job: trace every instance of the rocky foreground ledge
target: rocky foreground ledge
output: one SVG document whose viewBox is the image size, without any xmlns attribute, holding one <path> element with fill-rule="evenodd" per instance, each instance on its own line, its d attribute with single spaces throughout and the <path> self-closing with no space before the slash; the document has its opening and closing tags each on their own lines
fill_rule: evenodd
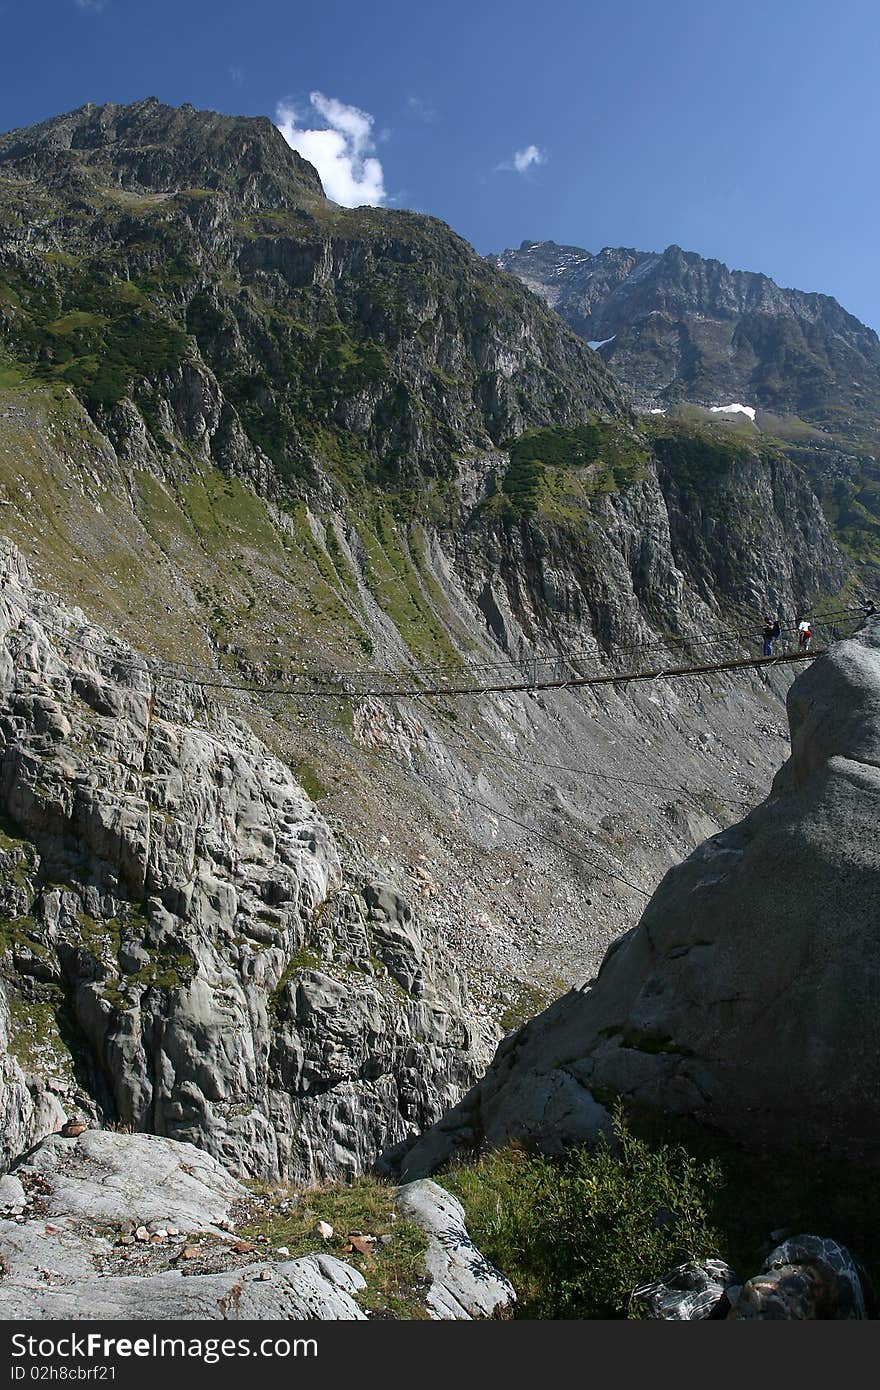
<svg viewBox="0 0 880 1390">
<path fill-rule="evenodd" d="M 291 1260 L 285 1251 L 238 1238 L 235 1227 L 254 1196 L 211 1156 L 189 1144 L 151 1136 L 87 1130 L 75 1137 L 49 1136 L 0 1181 L 0 1319 L 283 1319 L 362 1320 L 367 1316 L 357 1299 L 367 1286 L 363 1274 L 341 1258 L 321 1251 Z M 396 1198 L 401 1218 L 422 1227 L 427 1236 L 422 1316 L 447 1321 L 489 1316 L 516 1300 L 512 1287 L 470 1243 L 459 1202 L 431 1181 L 400 1188 Z"/>
<path fill-rule="evenodd" d="M 593 989 L 571 991 L 501 1044 L 487 1073 L 463 1101 L 394 1159 L 406 1178 L 432 1172 L 460 1151 L 497 1146 L 514 1137 L 551 1150 L 594 1139 L 610 1123 L 605 1103 L 614 1094 L 631 1103 L 716 1126 L 747 1145 L 781 1149 L 808 1146 L 816 1155 L 880 1163 L 880 801 L 880 620 L 875 619 L 853 638 L 839 643 L 794 682 L 787 701 L 793 751 L 764 802 L 739 824 L 711 838 L 666 875 L 636 928 L 611 946 Z"/>
</svg>

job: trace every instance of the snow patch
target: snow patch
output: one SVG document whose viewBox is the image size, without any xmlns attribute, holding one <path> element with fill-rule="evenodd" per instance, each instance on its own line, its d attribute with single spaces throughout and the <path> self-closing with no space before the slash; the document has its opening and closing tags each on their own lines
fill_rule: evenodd
<svg viewBox="0 0 880 1390">
<path fill-rule="evenodd" d="M 617 335 L 613 335 L 605 340 L 598 340 L 588 341 L 587 346 L 593 350 L 597 350 L 603 346 L 613 341 Z"/>
<path fill-rule="evenodd" d="M 756 408 L 739 403 L 733 403 L 723 406 L 714 406 L 710 408 L 713 413 L 741 413 L 747 416 L 754 423 L 756 415 Z"/>
<path fill-rule="evenodd" d="M 658 407 L 656 408 L 649 408 L 647 413 L 654 415 L 666 415 L 667 412 L 666 408 Z"/>
</svg>

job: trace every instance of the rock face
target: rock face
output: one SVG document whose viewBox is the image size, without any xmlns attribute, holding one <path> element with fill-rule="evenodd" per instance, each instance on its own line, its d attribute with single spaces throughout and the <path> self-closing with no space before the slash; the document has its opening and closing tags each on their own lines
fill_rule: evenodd
<svg viewBox="0 0 880 1390">
<path fill-rule="evenodd" d="M 683 1321 L 724 1318 L 731 1308 L 729 1290 L 738 1291 L 740 1286 L 735 1272 L 723 1261 L 711 1258 L 700 1261 L 691 1261 L 669 1272 L 659 1279 L 633 1290 L 632 1299 L 653 1318 L 672 1321 Z"/>
<path fill-rule="evenodd" d="M 874 427 L 880 410 L 880 343 L 876 333 L 843 309 L 831 296 L 781 288 L 763 274 L 729 270 L 724 264 L 671 245 L 661 254 L 607 247 L 597 254 L 551 242 L 523 242 L 520 247 L 489 258 L 494 264 L 513 273 L 556 309 L 598 352 L 644 408 L 686 400 L 708 406 L 740 403 L 843 428 Z"/>
<path fill-rule="evenodd" d="M 594 988 L 570 993 L 502 1043 L 487 1075 L 464 1101 L 409 1149 L 401 1167 L 407 1178 L 431 1171 L 461 1148 L 497 1145 L 515 1136 L 552 1148 L 594 1138 L 608 1120 L 603 1101 L 613 1092 L 633 1103 L 713 1124 L 751 1146 L 793 1147 L 880 1163 L 880 1024 L 878 1018 L 880 887 L 876 835 L 880 806 L 880 622 L 874 619 L 853 638 L 836 645 L 794 683 L 787 698 L 793 749 L 767 800 L 738 825 L 710 839 L 664 878 L 637 927 L 610 948 Z"/>
<path fill-rule="evenodd" d="M 438 975 L 429 944 L 406 900 L 379 884 L 344 881 L 334 837 L 286 766 L 195 687 L 154 679 L 144 659 L 32 590 L 18 552 L 8 549 L 0 598 L 0 846 L 3 969 L 12 1013 L 2 1114 L 5 1162 L 76 1113 L 199 1144 L 238 1173 L 305 1180 L 361 1171 L 385 1145 L 445 1110 L 472 1077 L 476 1056 L 456 977 Z"/>
</svg>

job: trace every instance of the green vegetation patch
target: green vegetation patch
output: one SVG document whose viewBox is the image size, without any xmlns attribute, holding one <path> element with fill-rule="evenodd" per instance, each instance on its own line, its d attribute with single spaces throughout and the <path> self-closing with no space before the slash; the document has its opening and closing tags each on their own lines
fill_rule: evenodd
<svg viewBox="0 0 880 1390">
<path fill-rule="evenodd" d="M 300 972 L 308 970 L 319 970 L 323 967 L 321 955 L 306 941 L 301 948 L 288 959 L 277 985 L 269 997 L 268 1010 L 272 1019 L 277 1021 L 280 1015 L 285 994 L 290 983 Z"/>
<path fill-rule="evenodd" d="M 151 307 L 147 298 L 134 297 L 129 281 L 107 282 L 106 275 L 89 274 L 88 269 L 57 264 L 53 267 L 58 278 L 7 271 L 6 294 L 0 324 L 4 324 L 7 351 L 37 379 L 69 383 L 88 407 L 113 406 L 126 396 L 136 380 L 155 377 L 186 358 L 187 334 L 171 318 Z"/>
<path fill-rule="evenodd" d="M 664 420 L 650 426 L 654 439 L 654 447 L 659 459 L 685 495 L 700 499 L 712 498 L 727 480 L 734 464 L 755 453 L 754 443 L 731 436 L 726 436 L 721 429 L 697 428 Z"/>
<path fill-rule="evenodd" d="M 294 772 L 298 782 L 307 795 L 312 801 L 316 801 L 327 795 L 329 790 L 321 780 L 315 768 L 309 762 L 301 761 L 294 766 Z"/>
<path fill-rule="evenodd" d="M 380 607 L 391 618 L 413 656 L 425 664 L 460 665 L 460 656 L 423 588 L 419 573 L 409 554 L 408 547 L 394 518 L 385 508 L 379 507 L 373 513 L 373 530 L 364 519 L 361 529 L 366 558 L 366 577 L 371 591 Z"/>
<path fill-rule="evenodd" d="M 0 918 L 0 955 L 9 952 L 24 952 L 43 958 L 50 957 L 50 951 L 39 938 L 39 927 L 34 917 L 26 915 L 12 918 Z"/>
<path fill-rule="evenodd" d="M 554 996 L 549 990 L 541 988 L 529 982 L 515 981 L 513 996 L 508 1002 L 499 1019 L 500 1026 L 507 1032 L 520 1027 L 545 1009 Z"/>
<path fill-rule="evenodd" d="M 367 1282 L 367 1288 L 355 1296 L 364 1310 L 374 1317 L 402 1319 L 426 1318 L 425 1300 L 428 1284 L 425 1269 L 426 1236 L 417 1225 L 398 1219 L 394 1211 L 394 1187 L 373 1177 L 362 1177 L 350 1184 L 336 1183 L 303 1193 L 289 1187 L 249 1183 L 259 1200 L 256 1208 L 238 1226 L 238 1236 L 248 1240 L 265 1238 L 273 1248 L 287 1247 L 290 1259 L 314 1252 L 317 1248 L 340 1257 L 360 1270 Z M 352 1247 L 349 1237 L 374 1236 L 369 1254 Z M 327 1222 L 333 1229 L 333 1236 L 325 1241 L 314 1234 L 317 1221 Z"/>
<path fill-rule="evenodd" d="M 514 509 L 527 514 L 533 512 L 552 483 L 552 472 L 589 470 L 588 491 L 594 495 L 618 490 L 627 487 L 644 475 L 650 457 L 644 444 L 629 431 L 614 422 L 593 421 L 573 426 L 556 426 L 530 430 L 507 444 L 510 462 L 502 481 L 502 492 Z"/>
<path fill-rule="evenodd" d="M 178 953 L 153 950 L 145 946 L 149 957 L 148 964 L 135 974 L 126 978 L 132 982 L 146 988 L 153 988 L 168 992 L 185 987 L 192 981 L 196 970 L 196 963 L 193 957 L 187 953 Z"/>
<path fill-rule="evenodd" d="M 863 1265 L 874 1288 L 880 1287 L 880 1214 L 876 1200 L 876 1170 L 817 1160 L 815 1152 L 780 1155 L 746 1152 L 732 1141 L 683 1121 L 626 1115 L 612 1097 L 613 1138 L 594 1149 L 573 1148 L 559 1159 L 510 1147 L 450 1169 L 438 1179 L 464 1203 L 469 1233 L 479 1248 L 513 1283 L 518 1295 L 516 1318 L 621 1318 L 641 1316 L 631 1292 L 689 1259 L 721 1258 L 744 1280 L 758 1273 L 770 1248 L 786 1235 L 809 1234 L 830 1237 L 846 1246 Z"/>
<path fill-rule="evenodd" d="M 619 1107 L 615 1113 L 613 1142 L 602 1140 L 594 1151 L 577 1147 L 560 1159 L 530 1154 L 514 1146 L 495 1152 L 473 1164 L 455 1167 L 439 1178 L 465 1206 L 469 1234 L 481 1252 L 511 1280 L 517 1292 L 516 1318 L 536 1319 L 582 1319 L 619 1318 L 638 1315 L 629 1298 L 634 1288 L 689 1259 L 716 1255 L 723 1238 L 711 1220 L 710 1209 L 724 1178 L 718 1164 L 696 1158 L 678 1144 L 645 1142 L 630 1130 Z"/>
<path fill-rule="evenodd" d="M 10 991 L 9 996 L 10 1023 L 9 1050 L 25 1072 L 53 1073 L 73 1076 L 72 1056 L 62 1034 L 60 1018 L 64 1006 L 56 989 L 45 989 L 46 998 L 24 999 Z"/>
</svg>

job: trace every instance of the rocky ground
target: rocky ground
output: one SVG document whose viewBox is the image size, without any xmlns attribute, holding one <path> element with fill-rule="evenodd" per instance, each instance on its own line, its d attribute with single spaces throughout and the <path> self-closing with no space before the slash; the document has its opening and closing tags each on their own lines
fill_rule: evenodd
<svg viewBox="0 0 880 1390">
<path fill-rule="evenodd" d="M 352 1232 L 347 1245 L 362 1269 L 322 1249 L 334 1232 L 322 1223 L 314 1231 L 315 1252 L 292 1260 L 286 1247 L 274 1247 L 265 1235 L 242 1236 L 236 1232 L 260 1219 L 272 1205 L 269 1197 L 249 1191 L 199 1148 L 159 1138 L 84 1130 L 79 1135 L 49 1137 L 0 1181 L 0 1318 L 91 1318 L 180 1319 L 362 1319 L 368 1316 L 362 1304 L 385 1246 L 374 1252 L 370 1243 L 395 1245 L 412 1226 L 424 1232 L 422 1268 L 409 1291 L 413 1315 L 441 1319 L 468 1319 L 505 1310 L 515 1298 L 512 1288 L 470 1244 L 459 1203 L 432 1182 L 413 1184 L 397 1192 L 400 1229 L 381 1236 Z"/>
</svg>

